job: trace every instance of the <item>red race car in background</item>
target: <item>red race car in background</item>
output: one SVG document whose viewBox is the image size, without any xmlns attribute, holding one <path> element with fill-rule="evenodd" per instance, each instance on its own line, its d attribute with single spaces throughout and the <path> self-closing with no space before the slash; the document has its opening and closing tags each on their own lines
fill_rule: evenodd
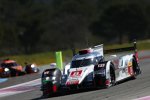
<svg viewBox="0 0 150 100">
<path fill-rule="evenodd" d="M 39 70 L 37 66 L 35 65 L 37 64 L 29 64 L 25 63 L 26 66 L 23 68 L 24 67 L 18 64 L 17 63 L 16 61 L 8 59 L 5 60 L 3 60 L 0 65 L 0 76 L 1 78 L 6 77 L 10 77 L 23 75 L 28 74 L 35 73 L 39 72 Z"/>
<path fill-rule="evenodd" d="M 7 59 L 5 60 L 3 60 L 0 65 L 0 77 L 7 77 L 16 76 L 23 75 L 26 73 L 23 71 L 23 67 L 20 65 L 15 62 L 17 61 Z"/>
</svg>

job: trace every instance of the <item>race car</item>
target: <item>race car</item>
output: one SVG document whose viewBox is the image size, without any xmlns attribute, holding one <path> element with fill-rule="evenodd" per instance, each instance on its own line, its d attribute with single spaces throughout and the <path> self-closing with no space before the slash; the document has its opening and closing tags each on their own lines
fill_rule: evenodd
<svg viewBox="0 0 150 100">
<path fill-rule="evenodd" d="M 96 47 L 79 51 L 79 54 L 75 55 L 77 56 L 74 56 L 70 66 L 69 73 L 66 83 L 66 86 L 74 89 L 81 88 L 86 88 L 90 86 L 99 87 L 109 87 L 114 85 L 118 82 L 128 78 L 137 78 L 135 77 L 141 73 L 141 71 L 139 65 L 137 49 L 136 48 L 136 42 L 134 42 L 134 45 L 130 47 L 121 48 L 108 50 L 103 50 L 103 45 L 97 46 Z M 126 54 L 126 53 L 121 54 L 121 52 L 128 52 L 126 51 L 130 52 Z M 108 57 L 104 57 L 104 54 L 111 54 L 106 56 Z"/>
<path fill-rule="evenodd" d="M 74 89 L 88 87 L 94 86 L 94 66 L 98 64 L 98 62 L 103 62 L 104 60 L 103 49 L 103 45 L 100 45 L 93 48 L 85 49 L 84 49 L 80 51 L 79 52 L 78 54 L 73 57 L 71 62 L 70 69 L 68 71 L 68 76 L 66 82 L 66 86 L 70 88 L 70 89 Z"/>
<path fill-rule="evenodd" d="M 136 42 L 134 42 L 134 45 L 129 47 L 113 49 L 109 50 L 103 50 L 103 44 L 96 46 L 95 46 L 92 48 L 84 49 L 82 50 L 77 54 L 73 57 L 71 63 L 65 67 L 64 71 L 62 76 L 57 76 L 62 79 L 60 80 L 62 81 L 58 81 L 59 85 L 60 88 L 56 91 L 61 91 L 65 89 L 73 90 L 74 89 L 90 88 L 92 87 L 96 88 L 103 87 L 107 88 L 111 86 L 113 86 L 118 82 L 124 80 L 128 78 L 137 78 L 135 77 L 141 73 L 141 71 L 139 66 L 138 55 L 136 46 Z M 53 91 L 49 91 L 50 94 L 54 93 Z M 106 54 L 110 54 L 108 55 L 106 57 Z M 120 53 L 123 52 L 125 53 Z M 49 88 L 51 87 L 46 87 Z"/>
<path fill-rule="evenodd" d="M 21 75 L 25 74 L 23 71 L 23 67 L 20 65 L 15 62 L 17 61 L 7 59 L 5 60 L 3 60 L 0 65 L 0 77 L 8 77 Z"/>
<path fill-rule="evenodd" d="M 50 66 L 50 68 L 44 70 L 42 74 L 41 83 L 42 83 L 41 87 L 41 91 L 43 91 L 43 96 L 48 96 L 53 94 L 59 91 L 57 90 L 60 90 L 61 82 L 61 80 L 62 72 L 60 71 L 61 70 L 55 67 L 56 65 L 56 63 L 51 63 Z"/>
<path fill-rule="evenodd" d="M 37 73 L 39 72 L 39 69 L 36 64 L 32 63 L 34 64 L 28 64 L 26 61 L 25 64 L 26 65 L 24 70 L 26 74 Z"/>
<path fill-rule="evenodd" d="M 0 65 L 0 77 L 2 78 L 7 77 L 11 77 L 23 75 L 28 74 L 35 73 L 39 72 L 39 70 L 37 66 L 35 65 L 37 64 L 27 64 L 27 62 L 25 67 L 24 67 L 18 64 L 16 61 L 8 59 L 6 59 L 2 61 Z"/>
</svg>

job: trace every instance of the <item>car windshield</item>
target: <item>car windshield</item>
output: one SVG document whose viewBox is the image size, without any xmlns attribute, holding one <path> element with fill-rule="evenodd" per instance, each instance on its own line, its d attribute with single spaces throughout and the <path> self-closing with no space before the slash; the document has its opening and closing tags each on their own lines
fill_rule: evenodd
<svg viewBox="0 0 150 100">
<path fill-rule="evenodd" d="M 71 66 L 71 68 L 75 68 L 88 66 L 92 64 L 95 64 L 96 62 L 96 60 L 94 59 L 84 59 L 80 60 L 76 60 L 72 61 Z"/>
<path fill-rule="evenodd" d="M 55 75 L 53 75 L 55 70 L 56 69 L 50 69 L 52 70 L 47 69 L 49 70 L 45 70 L 43 73 L 42 77 L 50 77 Z"/>
<path fill-rule="evenodd" d="M 17 63 L 3 63 L 2 62 L 1 67 L 13 67 L 17 66 Z"/>
</svg>

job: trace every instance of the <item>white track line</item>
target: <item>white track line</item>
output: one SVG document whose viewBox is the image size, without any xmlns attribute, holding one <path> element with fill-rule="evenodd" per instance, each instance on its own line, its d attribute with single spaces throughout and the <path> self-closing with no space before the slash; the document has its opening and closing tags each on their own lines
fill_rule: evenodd
<svg viewBox="0 0 150 100">
<path fill-rule="evenodd" d="M 0 89 L 0 97 L 3 97 L 12 95 L 25 92 L 30 91 L 37 89 L 38 89 L 41 84 L 41 79 L 40 78 L 32 81 L 27 82 L 12 86 Z"/>
</svg>

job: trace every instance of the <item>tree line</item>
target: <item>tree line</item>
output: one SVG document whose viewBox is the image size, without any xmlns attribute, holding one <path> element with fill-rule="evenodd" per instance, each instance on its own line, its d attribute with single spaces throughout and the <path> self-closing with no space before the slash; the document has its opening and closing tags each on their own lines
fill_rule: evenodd
<svg viewBox="0 0 150 100">
<path fill-rule="evenodd" d="M 70 49 L 89 46 L 101 43 L 109 44 L 114 43 L 118 43 L 129 42 L 135 39 L 141 40 L 150 38 L 150 2 L 147 0 L 112 0 L 114 1 L 108 0 L 0 0 L 0 44 L 1 50 L 0 48 L 1 55 L 10 54 L 15 54 L 26 53 L 24 54 L 39 52 L 59 50 Z"/>
</svg>

